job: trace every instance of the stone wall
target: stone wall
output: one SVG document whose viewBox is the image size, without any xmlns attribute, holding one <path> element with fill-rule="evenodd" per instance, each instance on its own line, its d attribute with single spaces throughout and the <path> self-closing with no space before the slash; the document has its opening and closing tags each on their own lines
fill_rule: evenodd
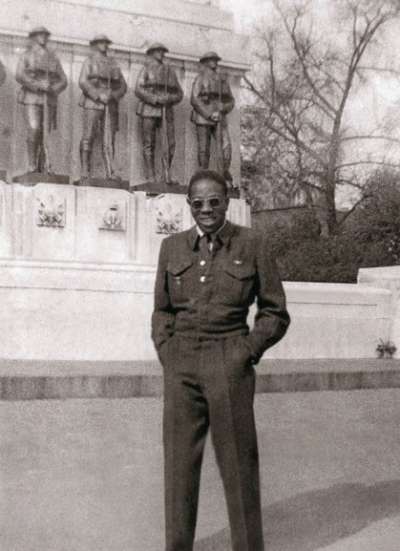
<svg viewBox="0 0 400 551">
<path fill-rule="evenodd" d="M 175 108 L 177 145 L 172 171 L 174 177 L 183 184 L 197 166 L 194 126 L 190 121 L 190 107 L 189 102 L 191 86 L 198 69 L 198 58 L 205 50 L 217 50 L 223 59 L 221 66 L 230 76 L 233 93 L 238 101 L 240 80 L 247 67 L 247 38 L 234 33 L 232 16 L 214 6 L 178 0 L 165 1 L 89 0 L 84 3 L 74 0 L 37 0 L 33 2 L 26 0 L 3 0 L 0 4 L 0 58 L 7 70 L 7 80 L 0 90 L 0 166 L 13 175 L 25 172 L 27 164 L 25 148 L 25 126 L 21 109 L 16 100 L 18 86 L 14 78 L 17 61 L 27 42 L 26 35 L 32 27 L 45 24 L 52 33 L 50 47 L 57 51 L 69 81 L 68 87 L 59 98 L 58 130 L 52 133 L 51 157 L 56 172 L 70 175 L 73 180 L 79 178 L 79 142 L 82 130 L 81 111 L 78 105 L 80 92 L 77 82 L 81 66 L 89 51 L 88 42 L 95 34 L 106 32 L 114 42 L 112 53 L 120 64 L 130 90 L 120 103 L 120 130 L 117 137 L 116 173 L 134 185 L 143 181 L 141 146 L 136 109 L 137 100 L 133 92 L 136 79 L 145 59 L 144 52 L 147 46 L 154 41 L 163 41 L 170 50 L 169 61 L 175 68 L 185 94 L 184 100 Z M 238 183 L 240 175 L 239 134 L 239 114 L 237 109 L 228 117 L 233 142 L 232 174 Z M 95 174 L 102 175 L 102 165 L 99 154 L 94 160 Z"/>
</svg>

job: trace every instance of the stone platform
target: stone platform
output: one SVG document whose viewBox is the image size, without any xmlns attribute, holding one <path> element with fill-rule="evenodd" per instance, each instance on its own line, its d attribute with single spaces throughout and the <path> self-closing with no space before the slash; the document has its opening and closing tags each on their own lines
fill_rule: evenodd
<svg viewBox="0 0 400 551">
<path fill-rule="evenodd" d="M 163 385 L 162 369 L 157 361 L 106 362 L 62 361 L 4 361 L 0 362 L 0 400 L 92 399 L 117 399 L 161 397 Z M 328 360 L 262 360 L 256 369 L 257 375 L 256 393 L 265 393 L 341 391 L 394 388 L 400 388 L 400 360 L 356 359 Z"/>
</svg>

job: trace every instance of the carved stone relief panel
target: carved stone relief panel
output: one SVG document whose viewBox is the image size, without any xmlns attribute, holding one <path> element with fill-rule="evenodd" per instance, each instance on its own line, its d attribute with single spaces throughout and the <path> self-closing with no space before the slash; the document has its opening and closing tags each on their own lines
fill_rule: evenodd
<svg viewBox="0 0 400 551">
<path fill-rule="evenodd" d="M 179 232 L 183 230 L 183 209 L 181 205 L 174 203 L 174 195 L 160 195 L 154 200 L 153 204 L 155 223 L 155 232 L 158 234 L 171 234 Z"/>
<path fill-rule="evenodd" d="M 109 207 L 103 212 L 100 222 L 99 229 L 103 230 L 116 231 L 126 231 L 126 203 L 111 203 Z"/>
<path fill-rule="evenodd" d="M 52 194 L 44 194 L 39 197 L 36 197 L 37 203 L 37 215 L 36 222 L 37 226 L 58 228 L 62 228 L 65 226 L 66 214 L 66 198 L 58 197 Z"/>
</svg>

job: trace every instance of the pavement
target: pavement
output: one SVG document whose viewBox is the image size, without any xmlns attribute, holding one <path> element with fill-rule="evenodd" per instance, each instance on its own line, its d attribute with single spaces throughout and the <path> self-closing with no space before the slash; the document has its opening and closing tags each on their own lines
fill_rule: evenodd
<svg viewBox="0 0 400 551">
<path fill-rule="evenodd" d="M 0 550 L 7 551 L 163 551 L 163 506 L 162 483 L 161 404 L 160 398 L 135 398 L 131 399 L 115 399 L 7 401 L 0 402 Z M 267 551 L 400 551 L 400 389 L 383 389 L 342 392 L 300 392 L 256 395 L 256 412 L 260 451 L 264 531 Z M 203 471 L 195 551 L 230 551 L 228 524 L 221 483 L 212 450 L 208 444 Z"/>
</svg>

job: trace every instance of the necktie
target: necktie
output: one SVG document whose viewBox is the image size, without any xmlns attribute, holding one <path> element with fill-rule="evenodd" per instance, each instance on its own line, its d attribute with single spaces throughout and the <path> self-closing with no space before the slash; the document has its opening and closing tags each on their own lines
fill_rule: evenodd
<svg viewBox="0 0 400 551">
<path fill-rule="evenodd" d="M 212 249 L 212 243 L 211 238 L 208 234 L 204 234 L 200 239 L 199 244 L 199 248 L 201 253 L 205 257 L 209 255 Z"/>
</svg>

